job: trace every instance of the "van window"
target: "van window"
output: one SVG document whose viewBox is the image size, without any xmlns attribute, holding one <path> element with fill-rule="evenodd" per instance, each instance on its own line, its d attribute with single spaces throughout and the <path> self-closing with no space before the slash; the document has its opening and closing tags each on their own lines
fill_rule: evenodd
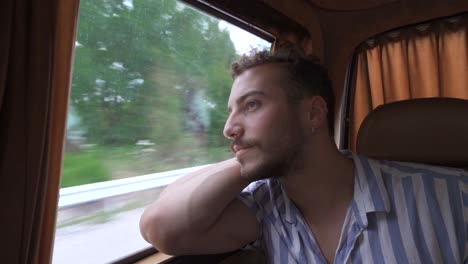
<svg viewBox="0 0 468 264">
<path fill-rule="evenodd" d="M 80 4 L 78 34 L 76 38 L 74 68 L 65 147 L 53 263 L 109 263 L 150 246 L 140 236 L 138 224 L 143 208 L 155 199 L 163 187 L 197 166 L 211 163 L 232 157 L 222 133 L 227 111 L 226 104 L 232 82 L 229 71 L 230 63 L 239 56 L 252 48 L 269 49 L 271 43 L 221 20 L 216 19 L 175 0 L 120 1 L 96 0 L 81 0 Z"/>
<path fill-rule="evenodd" d="M 468 22 L 468 13 L 454 17 L 442 19 L 387 32 L 367 40 L 358 47 L 355 54 L 356 60 L 354 67 L 354 74 L 350 107 L 349 141 L 351 149 L 355 150 L 355 144 L 359 127 L 368 113 L 380 105 L 396 101 L 415 98 L 432 97 L 451 97 L 468 99 L 468 60 L 468 38 L 467 34 Z"/>
</svg>

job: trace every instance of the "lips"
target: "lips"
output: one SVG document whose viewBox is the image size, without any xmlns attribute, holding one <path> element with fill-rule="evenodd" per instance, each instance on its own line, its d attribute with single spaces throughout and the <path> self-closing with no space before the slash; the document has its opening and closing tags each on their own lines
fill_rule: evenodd
<svg viewBox="0 0 468 264">
<path fill-rule="evenodd" d="M 233 152 L 236 153 L 241 150 L 248 148 L 249 147 L 237 145 L 233 145 L 232 148 Z"/>
<path fill-rule="evenodd" d="M 254 146 L 253 142 L 248 142 L 243 140 L 237 139 L 238 140 L 233 140 L 231 143 L 231 150 L 238 156 L 242 153 L 251 148 Z"/>
<path fill-rule="evenodd" d="M 252 147 L 248 145 L 234 144 L 231 146 L 231 150 L 235 153 L 236 157 L 240 157 L 239 156 L 250 148 Z"/>
<path fill-rule="evenodd" d="M 235 155 L 238 159 L 242 157 L 243 156 L 245 155 L 243 154 L 249 150 L 249 148 L 245 147 L 242 148 L 241 146 L 239 149 L 238 147 L 235 151 Z"/>
</svg>

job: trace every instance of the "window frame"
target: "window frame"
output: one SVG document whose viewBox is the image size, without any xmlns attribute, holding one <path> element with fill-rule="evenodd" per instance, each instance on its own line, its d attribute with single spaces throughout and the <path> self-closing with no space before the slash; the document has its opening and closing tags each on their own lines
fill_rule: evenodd
<svg viewBox="0 0 468 264">
<path fill-rule="evenodd" d="M 53 101 L 53 105 L 54 121 L 51 130 L 51 149 L 49 162 L 49 166 L 51 179 L 50 184 L 55 187 L 53 191 L 48 191 L 45 207 L 45 220 L 42 230 L 43 234 L 39 250 L 39 263 L 51 263 L 54 249 L 54 242 L 56 227 L 56 220 L 58 212 L 58 203 L 63 162 L 67 115 L 71 93 L 71 83 L 73 70 L 74 52 L 77 35 L 79 11 L 79 4 L 80 0 L 70 0 L 66 2 L 63 0 L 59 1 L 56 27 L 55 54 L 54 83 L 57 88 Z M 193 8 L 216 18 L 225 21 L 273 44 L 275 39 L 271 34 L 242 20 L 228 14 L 202 1 L 194 0 L 176 0 Z M 160 256 L 164 263 L 173 259 L 173 258 L 166 259 L 167 255 L 160 253 L 155 247 L 148 247 L 122 258 L 114 260 L 112 263 L 117 263 L 121 264 L 130 263 L 134 263 L 153 255 Z M 208 260 L 216 256 L 207 256 Z M 218 256 L 227 256 L 226 253 Z"/>
</svg>

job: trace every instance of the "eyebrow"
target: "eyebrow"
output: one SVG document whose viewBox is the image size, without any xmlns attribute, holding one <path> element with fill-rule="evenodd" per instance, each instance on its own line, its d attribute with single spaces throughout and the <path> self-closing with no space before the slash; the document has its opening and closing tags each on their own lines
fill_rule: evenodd
<svg viewBox="0 0 468 264">
<path fill-rule="evenodd" d="M 242 103 L 244 101 L 249 97 L 255 95 L 266 96 L 264 92 L 262 91 L 256 90 L 252 90 L 239 97 L 236 101 L 236 105 L 238 105 Z M 231 112 L 231 108 L 232 107 L 228 106 L 228 111 Z"/>
</svg>

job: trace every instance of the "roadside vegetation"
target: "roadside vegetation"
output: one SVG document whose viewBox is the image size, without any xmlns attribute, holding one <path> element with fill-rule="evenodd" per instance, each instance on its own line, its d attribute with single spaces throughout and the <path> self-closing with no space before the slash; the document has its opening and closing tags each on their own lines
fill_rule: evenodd
<svg viewBox="0 0 468 264">
<path fill-rule="evenodd" d="M 221 29 L 217 20 L 182 5 L 173 0 L 108 1 L 81 0 L 79 22 L 76 44 L 69 117 L 63 172 L 62 187 L 66 187 L 83 184 L 141 175 L 210 163 L 230 157 L 226 140 L 221 133 L 227 113 L 226 105 L 231 83 L 229 70 L 230 64 L 238 55 L 226 29 Z"/>
</svg>

